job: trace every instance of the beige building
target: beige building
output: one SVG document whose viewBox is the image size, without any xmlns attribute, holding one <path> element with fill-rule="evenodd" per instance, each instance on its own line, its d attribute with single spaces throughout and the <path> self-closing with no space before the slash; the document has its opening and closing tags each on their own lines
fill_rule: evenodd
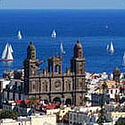
<svg viewBox="0 0 125 125">
<path fill-rule="evenodd" d="M 0 125 L 56 125 L 56 115 L 34 115 L 36 116 L 24 117 L 19 117 L 18 120 L 6 119 L 4 119 L 0 121 Z"/>
<path fill-rule="evenodd" d="M 24 91 L 27 98 L 30 97 L 35 96 L 38 98 L 40 98 L 49 102 L 58 103 L 63 103 L 73 105 L 82 105 L 84 100 L 85 88 L 85 59 L 83 56 L 83 49 L 81 44 L 80 44 L 78 40 L 74 47 L 74 53 L 73 58 L 72 56 L 70 62 L 71 64 L 69 68 L 68 66 L 66 72 L 63 72 L 62 69 L 62 63 L 63 58 L 62 55 L 48 58 L 48 65 L 47 69 L 45 68 L 43 68 L 43 73 L 39 73 L 40 67 L 39 69 L 39 65 L 43 63 L 43 61 L 39 61 L 36 56 L 36 50 L 35 46 L 31 42 L 27 49 L 27 56 L 25 60 L 24 61 Z"/>
<path fill-rule="evenodd" d="M 117 119 L 121 117 L 124 118 L 125 118 L 125 112 L 111 112 L 111 116 L 113 119 Z"/>
</svg>

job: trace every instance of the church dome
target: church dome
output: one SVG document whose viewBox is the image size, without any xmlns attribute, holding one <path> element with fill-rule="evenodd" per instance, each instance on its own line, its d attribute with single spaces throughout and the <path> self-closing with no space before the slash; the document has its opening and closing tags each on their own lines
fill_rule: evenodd
<svg viewBox="0 0 125 125">
<path fill-rule="evenodd" d="M 36 49 L 31 40 L 29 47 L 28 45 L 28 50 L 33 51 L 37 50 Z"/>
<path fill-rule="evenodd" d="M 36 49 L 31 40 L 30 44 L 27 49 L 27 58 L 30 59 L 36 59 Z"/>
<path fill-rule="evenodd" d="M 80 43 L 78 39 L 77 42 L 75 45 L 74 49 L 82 49 L 82 45 Z"/>
<path fill-rule="evenodd" d="M 83 54 L 82 46 L 79 42 L 78 39 L 77 42 L 74 47 L 74 58 L 82 58 Z"/>
<path fill-rule="evenodd" d="M 114 70 L 114 72 L 120 72 L 120 70 L 117 66 Z"/>
</svg>

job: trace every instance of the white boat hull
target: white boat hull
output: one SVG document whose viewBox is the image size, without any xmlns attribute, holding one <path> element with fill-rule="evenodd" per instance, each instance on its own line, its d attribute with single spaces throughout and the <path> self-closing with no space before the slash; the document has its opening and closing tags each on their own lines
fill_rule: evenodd
<svg viewBox="0 0 125 125">
<path fill-rule="evenodd" d="M 15 60 L 11 59 L 0 59 L 0 61 L 7 62 L 11 62 Z"/>
</svg>

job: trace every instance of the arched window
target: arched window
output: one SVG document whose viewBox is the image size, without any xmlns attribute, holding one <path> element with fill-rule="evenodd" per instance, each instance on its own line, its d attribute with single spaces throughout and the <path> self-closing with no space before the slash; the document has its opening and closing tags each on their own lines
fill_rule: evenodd
<svg viewBox="0 0 125 125">
<path fill-rule="evenodd" d="M 48 89 L 48 86 L 46 81 L 45 86 L 45 90 L 47 93 Z"/>
</svg>

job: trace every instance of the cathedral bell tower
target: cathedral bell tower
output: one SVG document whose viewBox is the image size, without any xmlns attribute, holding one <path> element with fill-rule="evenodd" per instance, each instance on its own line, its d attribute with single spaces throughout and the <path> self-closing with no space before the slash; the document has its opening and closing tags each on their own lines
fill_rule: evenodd
<svg viewBox="0 0 125 125">
<path fill-rule="evenodd" d="M 117 82 L 120 82 L 120 71 L 118 67 L 117 66 L 114 70 L 113 75 L 113 80 Z"/>
<path fill-rule="evenodd" d="M 71 60 L 71 72 L 74 72 L 76 74 L 84 74 L 85 72 L 85 58 L 83 58 L 83 50 L 82 46 L 79 42 L 78 40 L 74 47 L 74 56 Z"/>
<path fill-rule="evenodd" d="M 29 85 L 30 85 L 29 81 L 30 77 L 31 77 L 38 74 L 39 69 L 38 64 L 39 62 L 37 58 L 36 60 L 36 49 L 32 42 L 30 42 L 30 44 L 27 49 L 27 56 L 25 60 L 24 61 L 24 79 L 25 93 L 28 93 L 29 91 Z"/>
</svg>

